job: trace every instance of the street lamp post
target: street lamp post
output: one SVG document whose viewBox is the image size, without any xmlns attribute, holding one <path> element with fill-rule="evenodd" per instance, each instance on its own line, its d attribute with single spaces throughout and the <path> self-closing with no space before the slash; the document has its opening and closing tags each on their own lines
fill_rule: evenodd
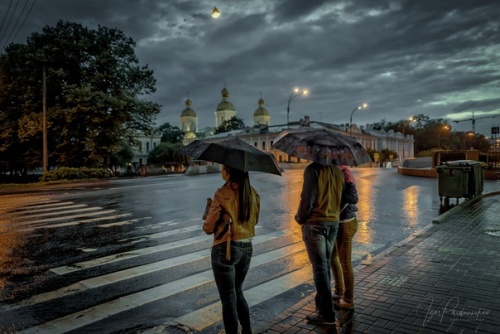
<svg viewBox="0 0 500 334">
<path fill-rule="evenodd" d="M 352 111 L 350 117 L 350 121 L 349 125 L 350 135 L 352 138 L 352 119 L 353 115 L 356 110 L 361 109 L 367 108 L 367 103 L 363 103 L 363 104 L 358 106 L 354 109 Z"/>
<path fill-rule="evenodd" d="M 42 95 L 42 149 L 43 153 L 42 160 L 43 171 L 45 174 L 48 170 L 48 156 L 47 133 L 47 127 L 46 104 L 46 72 L 45 67 L 43 67 L 42 90 L 43 90 Z"/>
<path fill-rule="evenodd" d="M 440 148 L 440 133 L 441 128 L 438 128 L 438 151 Z M 442 128 L 442 129 L 447 130 L 449 129 L 449 126 L 445 125 Z"/>
<path fill-rule="evenodd" d="M 466 133 L 464 137 L 464 146 L 466 152 L 467 150 L 467 137 L 471 137 L 474 136 L 474 133 L 470 131 Z M 472 144 L 471 147 L 472 149 Z"/>
<path fill-rule="evenodd" d="M 289 97 L 287 107 L 287 129 L 289 126 L 289 121 L 290 105 L 293 99 L 298 96 L 300 95 L 304 95 L 304 96 L 308 94 L 308 90 L 306 89 L 301 90 L 298 88 L 294 88 L 293 92 L 292 93 Z"/>
<path fill-rule="evenodd" d="M 405 131 L 406 127 L 409 123 L 414 121 L 414 120 L 411 116 L 409 119 L 404 121 L 403 126 L 403 156 L 402 160 L 404 161 L 405 157 L 405 152 L 406 140 Z"/>
</svg>

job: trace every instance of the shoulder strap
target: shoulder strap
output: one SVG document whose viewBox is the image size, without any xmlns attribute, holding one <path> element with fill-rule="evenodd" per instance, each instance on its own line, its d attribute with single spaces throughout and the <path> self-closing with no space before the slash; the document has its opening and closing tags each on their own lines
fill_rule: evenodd
<svg viewBox="0 0 500 334">
<path fill-rule="evenodd" d="M 222 227 L 218 233 L 214 236 L 214 240 L 219 240 L 221 237 L 229 232 L 230 232 L 230 225 L 232 221 L 231 217 L 227 214 L 224 211 L 221 216 L 221 220 L 218 224 Z"/>
</svg>

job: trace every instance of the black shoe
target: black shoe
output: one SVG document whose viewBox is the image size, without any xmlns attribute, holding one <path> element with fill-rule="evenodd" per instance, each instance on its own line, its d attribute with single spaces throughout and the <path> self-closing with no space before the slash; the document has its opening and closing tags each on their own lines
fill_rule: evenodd
<svg viewBox="0 0 500 334">
<path fill-rule="evenodd" d="M 332 301 L 336 302 L 337 301 L 341 299 L 342 298 L 338 295 L 334 293 L 332 293 Z"/>
<path fill-rule="evenodd" d="M 327 320 L 323 318 L 320 314 L 316 313 L 315 314 L 309 315 L 307 315 L 307 319 L 309 323 L 321 325 L 335 325 L 335 319 L 331 320 Z"/>
</svg>

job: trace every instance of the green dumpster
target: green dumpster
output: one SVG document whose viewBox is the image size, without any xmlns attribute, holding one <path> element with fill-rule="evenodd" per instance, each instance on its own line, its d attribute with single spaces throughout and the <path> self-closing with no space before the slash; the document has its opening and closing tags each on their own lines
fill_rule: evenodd
<svg viewBox="0 0 500 334">
<path fill-rule="evenodd" d="M 484 178 L 482 166 L 480 162 L 472 160 L 457 160 L 443 163 L 436 167 L 438 178 L 438 191 L 440 197 L 449 198 L 470 198 L 482 193 L 484 184 Z"/>
</svg>

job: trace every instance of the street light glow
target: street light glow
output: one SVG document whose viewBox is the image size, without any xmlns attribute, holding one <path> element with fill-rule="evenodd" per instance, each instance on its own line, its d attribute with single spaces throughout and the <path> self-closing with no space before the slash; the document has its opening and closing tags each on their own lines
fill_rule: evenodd
<svg viewBox="0 0 500 334">
<path fill-rule="evenodd" d="M 218 18 L 220 15 L 220 11 L 216 8 L 218 7 L 214 7 L 213 11 L 212 12 L 212 17 L 214 18 Z"/>
<path fill-rule="evenodd" d="M 306 96 L 310 92 L 306 89 L 302 89 L 302 92 L 301 89 L 299 87 L 295 87 L 293 90 L 292 94 L 289 97 L 287 107 L 287 128 L 289 125 L 289 118 L 290 108 L 290 104 L 294 98 L 300 95 Z"/>
<path fill-rule="evenodd" d="M 363 103 L 355 108 L 351 113 L 350 117 L 349 130 L 351 138 L 352 136 L 352 119 L 353 115 L 356 110 L 361 109 L 367 108 L 368 104 L 367 103 Z"/>
</svg>

